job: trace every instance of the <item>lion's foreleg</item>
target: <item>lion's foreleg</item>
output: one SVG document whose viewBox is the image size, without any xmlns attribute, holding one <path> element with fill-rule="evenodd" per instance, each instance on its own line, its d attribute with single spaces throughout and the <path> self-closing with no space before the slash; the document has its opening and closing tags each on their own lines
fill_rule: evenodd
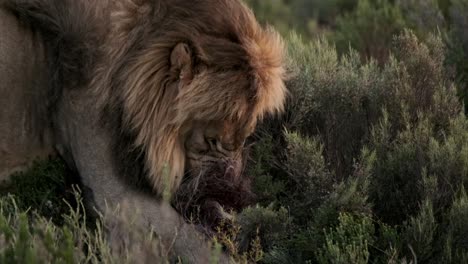
<svg viewBox="0 0 468 264">
<path fill-rule="evenodd" d="M 62 144 L 58 147 L 69 164 L 75 167 L 80 176 L 85 189 L 84 191 L 94 205 L 101 213 L 106 214 L 115 209 L 119 204 L 123 204 L 139 213 L 139 220 L 140 225 L 153 229 L 168 249 L 176 255 L 188 260 L 192 263 L 208 263 L 212 253 L 211 244 L 191 225 L 185 223 L 183 219 L 168 203 L 151 196 L 136 191 L 125 185 L 117 175 L 116 167 L 113 163 L 111 149 L 111 140 L 109 134 L 100 126 L 92 104 L 89 100 L 82 100 L 79 94 L 75 97 L 65 93 L 57 115 L 58 130 Z M 228 257 L 223 255 L 222 259 L 227 263 Z"/>
</svg>

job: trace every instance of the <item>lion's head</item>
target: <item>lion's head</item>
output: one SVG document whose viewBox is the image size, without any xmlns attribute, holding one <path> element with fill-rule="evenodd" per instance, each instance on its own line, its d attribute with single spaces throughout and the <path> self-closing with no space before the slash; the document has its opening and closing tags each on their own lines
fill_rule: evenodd
<svg viewBox="0 0 468 264">
<path fill-rule="evenodd" d="M 242 153 L 245 140 L 254 130 L 258 121 L 266 115 L 282 111 L 286 93 L 284 82 L 283 55 L 284 49 L 282 40 L 274 30 L 260 26 L 251 11 L 239 0 L 197 1 L 175 0 L 168 1 L 144 0 L 120 0 L 111 2 L 112 8 L 106 42 L 103 46 L 104 53 L 94 80 L 94 85 L 108 111 L 121 111 L 120 128 L 131 132 L 132 144 L 140 153 L 147 177 L 153 189 L 158 192 L 168 190 L 174 193 L 180 185 L 185 173 L 197 176 L 220 162 L 231 164 L 230 168 L 238 171 L 242 163 Z"/>
</svg>

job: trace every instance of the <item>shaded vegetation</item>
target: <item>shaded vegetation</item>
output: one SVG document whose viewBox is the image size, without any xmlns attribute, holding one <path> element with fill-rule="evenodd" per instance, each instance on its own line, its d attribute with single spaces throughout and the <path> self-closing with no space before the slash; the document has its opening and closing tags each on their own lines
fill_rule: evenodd
<svg viewBox="0 0 468 264">
<path fill-rule="evenodd" d="M 455 219 L 465 219 L 464 203 L 468 174 L 468 123 L 458 99 L 456 85 L 447 73 L 446 56 L 448 52 L 441 35 L 428 34 L 420 39 L 412 32 L 406 30 L 392 39 L 388 57 L 383 65 L 372 59 L 366 60 L 356 51 L 352 50 L 342 56 L 327 40 L 304 41 L 293 33 L 289 38 L 290 69 L 296 74 L 288 84 L 291 94 L 286 114 L 280 118 L 266 122 L 258 133 L 258 141 L 252 154 L 251 174 L 255 178 L 260 207 L 252 208 L 239 215 L 240 221 L 259 223 L 259 236 L 268 235 L 262 242 L 265 256 L 262 261 L 266 263 L 376 263 L 420 262 L 425 263 L 463 263 L 468 250 L 462 242 L 468 234 L 451 223 Z M 285 209 L 288 214 L 283 227 L 270 228 L 261 222 L 274 223 L 274 219 L 284 219 Z"/>
<path fill-rule="evenodd" d="M 15 203 L 19 210 L 25 211 L 32 207 L 39 214 L 49 217 L 55 222 L 59 224 L 62 222 L 61 215 L 69 211 L 68 207 L 63 200 L 64 199 L 73 204 L 74 200 L 72 186 L 74 180 L 72 174 L 61 160 L 57 159 L 52 159 L 48 161 L 36 162 L 28 171 L 16 173 L 12 175 L 9 182 L 0 188 L 0 193 L 2 196 L 13 195 L 15 198 Z"/>
<path fill-rule="evenodd" d="M 89 227 L 84 207 L 79 193 L 75 191 L 76 197 L 75 206 L 68 205 L 68 212 L 61 216 L 61 225 L 56 225 L 47 217 L 35 211 L 26 211 L 19 209 L 16 201 L 22 201 L 12 196 L 0 198 L 0 263 L 149 263 L 154 261 L 158 263 L 168 263 L 168 259 L 164 252 L 160 243 L 156 238 L 148 234 L 147 230 L 143 231 L 140 227 L 130 226 L 130 220 L 121 218 L 119 214 L 108 216 L 119 221 L 123 221 L 128 225 L 122 238 L 128 237 L 132 238 L 132 243 L 119 244 L 109 239 L 107 230 L 111 230 L 112 226 L 104 226 L 101 218 L 97 219 L 93 227 Z"/>
<path fill-rule="evenodd" d="M 417 36 L 425 38 L 430 34 L 440 34 L 447 51 L 445 63 L 448 67 L 447 75 L 457 84 L 459 97 L 466 107 L 468 107 L 468 0 L 462 0 L 277 0 L 273 1 L 251 0 L 245 0 L 260 14 L 259 19 L 266 23 L 270 23 L 275 26 L 287 37 L 292 27 L 307 40 L 313 40 L 322 35 L 335 44 L 339 54 L 343 55 L 348 53 L 350 47 L 359 52 L 362 57 L 367 60 L 372 58 L 383 64 L 388 60 L 392 44 L 392 38 L 407 29 L 411 29 Z M 283 15 L 278 15 L 281 11 Z"/>
</svg>

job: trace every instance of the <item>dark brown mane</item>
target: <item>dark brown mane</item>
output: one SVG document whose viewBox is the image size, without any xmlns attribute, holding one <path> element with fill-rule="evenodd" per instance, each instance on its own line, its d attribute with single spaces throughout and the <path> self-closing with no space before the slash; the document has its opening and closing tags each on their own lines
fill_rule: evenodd
<svg viewBox="0 0 468 264">
<path fill-rule="evenodd" d="M 250 123 L 262 118 L 264 114 L 282 111 L 284 99 L 286 92 L 283 81 L 283 44 L 279 35 L 272 30 L 262 28 L 255 19 L 253 14 L 240 0 L 220 0 L 215 2 L 207 0 L 187 1 L 183 0 L 159 1 L 147 1 L 121 0 L 112 2 L 110 9 L 110 26 L 109 33 L 102 46 L 104 54 L 94 78 L 93 86 L 102 100 L 101 105 L 106 105 L 110 113 L 123 112 L 119 127 L 134 134 L 133 149 L 141 149 L 136 152 L 145 157 L 145 168 L 154 189 L 159 190 L 167 187 L 174 191 L 180 183 L 184 170 L 184 148 L 177 138 L 180 127 L 189 120 L 232 119 L 244 124 Z M 173 81 L 176 75 L 170 71 L 169 59 L 172 49 L 179 43 L 186 43 L 193 51 L 194 73 L 205 71 L 203 79 L 191 84 L 197 89 L 188 89 L 177 92 L 166 88 L 167 84 Z M 165 187 L 160 172 L 165 163 L 170 165 L 170 185 Z"/>
</svg>

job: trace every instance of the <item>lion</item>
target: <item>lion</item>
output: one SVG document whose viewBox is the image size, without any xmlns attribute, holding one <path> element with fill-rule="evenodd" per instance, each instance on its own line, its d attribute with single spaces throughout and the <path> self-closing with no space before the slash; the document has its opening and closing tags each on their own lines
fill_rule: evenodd
<svg viewBox="0 0 468 264">
<path fill-rule="evenodd" d="M 1 150 L 0 177 L 4 178 L 13 171 L 26 168 L 33 159 L 58 154 L 79 175 L 86 200 L 100 213 L 123 203 L 139 211 L 143 224 L 150 225 L 175 253 L 198 263 L 204 263 L 209 255 L 210 245 L 170 204 L 180 191 L 198 193 L 193 179 L 203 179 L 205 191 L 217 184 L 220 191 L 235 180 L 235 187 L 228 189 L 240 195 L 248 190 L 241 175 L 245 157 L 245 142 L 265 116 L 280 114 L 283 110 L 286 96 L 283 40 L 271 27 L 260 25 L 250 9 L 241 0 L 99 0 L 0 0 L 0 91 L 2 108 L 0 114 Z M 213 207 L 221 214 L 225 198 L 207 193 L 203 195 L 207 215 Z M 242 207 L 243 201 L 232 207 Z"/>
</svg>

